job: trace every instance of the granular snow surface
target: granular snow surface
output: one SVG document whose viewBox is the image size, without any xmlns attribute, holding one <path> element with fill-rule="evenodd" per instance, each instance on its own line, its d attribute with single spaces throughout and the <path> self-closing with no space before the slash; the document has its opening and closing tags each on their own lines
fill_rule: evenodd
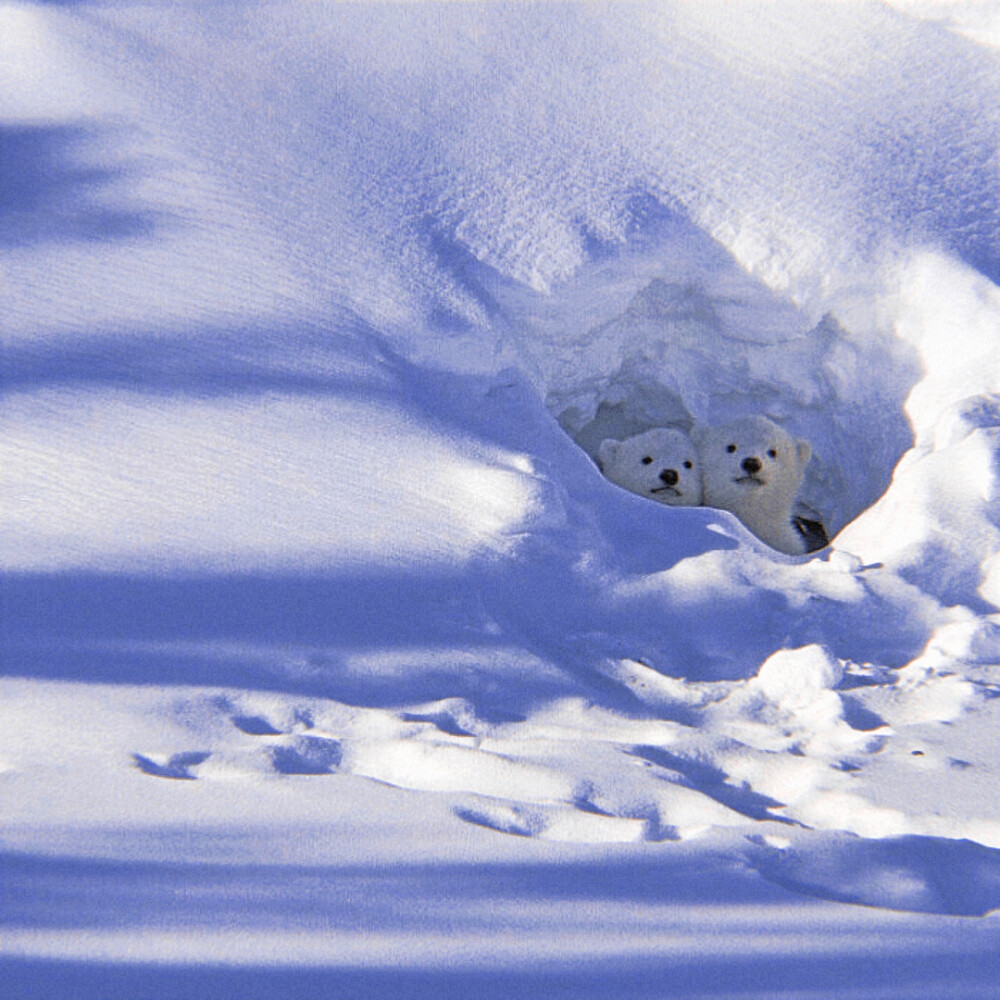
<svg viewBox="0 0 1000 1000">
<path fill-rule="evenodd" d="M 1000 931 L 1000 22 L 994 3 L 411 4 L 38 2 L 0 2 L 0 996 L 12 998 L 260 998 L 995 998 Z M 593 461 L 600 440 L 663 425 L 685 428 L 762 413 L 812 445 L 799 511 L 825 523 L 832 545 L 801 558 L 773 552 L 724 511 L 653 504 L 608 482 Z"/>
</svg>

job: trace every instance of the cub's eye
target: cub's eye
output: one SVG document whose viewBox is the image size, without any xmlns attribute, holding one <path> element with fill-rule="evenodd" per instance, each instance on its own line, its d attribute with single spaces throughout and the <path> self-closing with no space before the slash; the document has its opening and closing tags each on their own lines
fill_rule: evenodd
<svg viewBox="0 0 1000 1000">
<path fill-rule="evenodd" d="M 737 448 L 737 444 L 731 444 L 727 446 L 727 452 L 732 453 L 736 452 Z"/>
<path fill-rule="evenodd" d="M 641 461 L 643 465 L 648 465 L 653 462 L 653 458 L 650 456 L 644 456 Z"/>
<path fill-rule="evenodd" d="M 769 449 L 767 453 L 770 458 L 776 459 L 777 455 L 777 450 L 773 449 Z"/>
<path fill-rule="evenodd" d="M 692 467 L 692 462 L 688 460 L 686 460 L 683 464 L 685 469 L 691 469 Z"/>
</svg>

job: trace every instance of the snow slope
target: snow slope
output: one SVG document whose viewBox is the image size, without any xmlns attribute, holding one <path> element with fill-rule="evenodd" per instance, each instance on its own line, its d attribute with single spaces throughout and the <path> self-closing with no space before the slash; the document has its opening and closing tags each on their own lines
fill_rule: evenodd
<svg viewBox="0 0 1000 1000">
<path fill-rule="evenodd" d="M 11 996 L 651 996 L 993 996 L 1000 901 L 1000 519 L 999 60 L 986 17 L 964 5 L 804 4 L 486 5 L 110 3 L 0 3 L 0 301 L 4 336 L 0 404 L 0 802 L 0 973 Z M 811 441 L 814 454 L 801 500 L 835 537 L 829 550 L 798 559 L 772 552 L 723 512 L 651 504 L 604 481 L 591 458 L 604 433 L 723 420 L 760 411 Z"/>
</svg>

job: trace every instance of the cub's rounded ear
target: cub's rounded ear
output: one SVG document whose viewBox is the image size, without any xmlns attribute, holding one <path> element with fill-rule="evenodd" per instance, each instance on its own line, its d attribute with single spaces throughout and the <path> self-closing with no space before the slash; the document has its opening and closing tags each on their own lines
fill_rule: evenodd
<svg viewBox="0 0 1000 1000">
<path fill-rule="evenodd" d="M 621 442 L 616 439 L 605 439 L 598 447 L 597 457 L 599 465 L 602 469 L 614 460 Z"/>
<path fill-rule="evenodd" d="M 799 461 L 803 467 L 807 464 L 811 457 L 812 453 L 810 444 L 804 440 L 798 440 L 796 444 Z"/>
</svg>

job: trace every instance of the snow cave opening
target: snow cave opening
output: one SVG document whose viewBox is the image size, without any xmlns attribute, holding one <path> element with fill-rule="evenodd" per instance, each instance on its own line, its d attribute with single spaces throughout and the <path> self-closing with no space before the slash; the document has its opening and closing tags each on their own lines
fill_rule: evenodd
<svg viewBox="0 0 1000 1000">
<path fill-rule="evenodd" d="M 522 317 L 529 332 L 520 345 L 543 383 L 547 407 L 570 438 L 597 464 L 597 451 L 604 438 L 625 438 L 655 427 L 673 427 L 685 431 L 755 415 L 768 417 L 795 437 L 808 441 L 812 451 L 796 508 L 801 515 L 821 521 L 830 540 L 888 490 L 897 463 L 915 440 L 905 409 L 906 398 L 924 373 L 913 349 L 875 319 L 877 290 L 856 291 L 811 314 L 748 273 L 721 245 L 683 219 L 664 215 L 637 240 L 614 253 L 588 261 L 565 288 L 538 300 Z"/>
</svg>

